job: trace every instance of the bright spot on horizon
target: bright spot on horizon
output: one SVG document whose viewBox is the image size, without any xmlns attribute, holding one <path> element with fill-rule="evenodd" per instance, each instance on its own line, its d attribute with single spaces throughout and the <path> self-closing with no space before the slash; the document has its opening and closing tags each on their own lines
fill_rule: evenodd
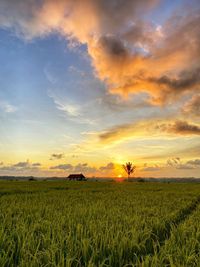
<svg viewBox="0 0 200 267">
<path fill-rule="evenodd" d="M 119 173 L 118 178 L 122 178 L 122 175 L 120 174 Z"/>
</svg>

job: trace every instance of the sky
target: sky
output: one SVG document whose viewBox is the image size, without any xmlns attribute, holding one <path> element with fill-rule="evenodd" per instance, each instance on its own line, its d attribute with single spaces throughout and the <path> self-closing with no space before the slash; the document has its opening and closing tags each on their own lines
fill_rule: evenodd
<svg viewBox="0 0 200 267">
<path fill-rule="evenodd" d="M 136 0 L 132 1 L 116 0 L 57 0 L 0 0 L 0 175 L 32 175 L 40 177 L 53 176 L 64 177 L 71 173 L 83 173 L 89 177 L 115 177 L 126 176 L 121 165 L 130 160 L 136 166 L 135 177 L 200 177 L 200 21 L 200 2 L 196 0 Z"/>
</svg>

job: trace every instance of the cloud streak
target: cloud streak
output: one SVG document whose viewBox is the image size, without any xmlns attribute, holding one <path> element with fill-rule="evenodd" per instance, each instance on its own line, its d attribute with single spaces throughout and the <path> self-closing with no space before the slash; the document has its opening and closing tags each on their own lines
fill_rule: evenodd
<svg viewBox="0 0 200 267">
<path fill-rule="evenodd" d="M 115 167 L 114 163 L 111 162 L 109 163 L 105 166 L 101 166 L 99 169 L 100 171 L 105 172 L 113 171 Z"/>
<path fill-rule="evenodd" d="M 170 136 L 183 135 L 200 135 L 200 126 L 196 124 L 190 123 L 186 121 L 179 120 L 175 121 L 162 121 L 164 122 L 153 120 L 155 121 L 150 121 L 136 122 L 119 125 L 118 125 L 106 130 L 98 135 L 99 139 L 100 142 L 105 143 L 114 142 L 118 142 L 122 140 L 137 138 L 140 136 L 149 136 L 150 133 L 152 137 L 153 136 L 164 135 Z"/>
</svg>

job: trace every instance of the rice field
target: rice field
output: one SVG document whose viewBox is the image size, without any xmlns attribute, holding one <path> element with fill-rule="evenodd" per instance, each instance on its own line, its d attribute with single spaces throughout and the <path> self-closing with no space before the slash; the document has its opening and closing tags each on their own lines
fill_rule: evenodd
<svg viewBox="0 0 200 267">
<path fill-rule="evenodd" d="M 200 184 L 175 184 L 153 183 L 140 183 L 90 182 L 43 181 L 0 181 L 0 266 L 78 266 L 85 266 L 89 267 L 104 266 L 200 266 Z"/>
</svg>

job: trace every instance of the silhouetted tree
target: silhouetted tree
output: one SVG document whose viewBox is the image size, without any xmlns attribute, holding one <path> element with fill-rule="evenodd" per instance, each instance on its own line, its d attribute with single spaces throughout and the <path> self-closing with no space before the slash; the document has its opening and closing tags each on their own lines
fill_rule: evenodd
<svg viewBox="0 0 200 267">
<path fill-rule="evenodd" d="M 135 170 L 136 168 L 137 167 L 132 164 L 134 163 L 128 162 L 127 163 L 122 165 L 122 166 L 126 172 L 128 176 L 128 180 L 130 178 L 131 172 L 132 174 Z"/>
</svg>

